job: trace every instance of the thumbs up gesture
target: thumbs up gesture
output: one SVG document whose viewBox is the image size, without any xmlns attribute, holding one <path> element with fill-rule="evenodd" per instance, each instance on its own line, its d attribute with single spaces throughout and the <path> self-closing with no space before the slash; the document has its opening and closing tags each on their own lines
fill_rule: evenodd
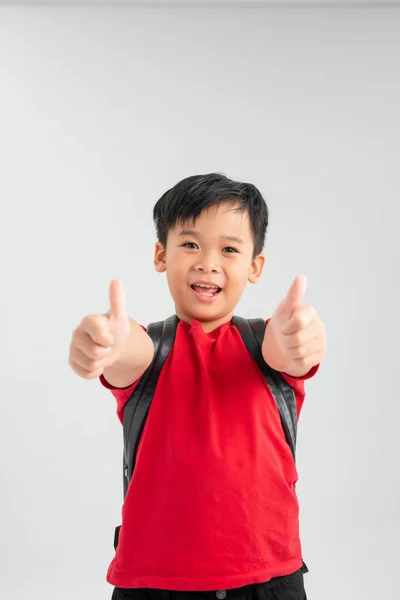
<svg viewBox="0 0 400 600">
<path fill-rule="evenodd" d="M 113 365 L 119 357 L 122 349 L 130 331 L 130 324 L 126 313 L 124 289 L 121 280 L 112 280 L 109 289 L 110 310 L 104 315 L 87 315 L 73 333 L 70 349 L 69 364 L 77 374 L 86 379 L 92 379 L 100 376 L 106 367 Z"/>
<path fill-rule="evenodd" d="M 267 326 L 263 344 L 263 358 L 271 367 L 294 377 L 300 377 L 306 375 L 315 366 L 319 364 L 325 355 L 327 346 L 325 328 L 316 311 L 313 307 L 301 304 L 307 285 L 307 279 L 303 276 L 296 276 L 286 296 L 277 307 Z"/>
</svg>

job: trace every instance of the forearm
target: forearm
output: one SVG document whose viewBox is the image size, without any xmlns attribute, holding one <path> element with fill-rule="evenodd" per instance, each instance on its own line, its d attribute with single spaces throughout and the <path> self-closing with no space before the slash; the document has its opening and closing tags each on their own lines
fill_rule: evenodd
<svg viewBox="0 0 400 600">
<path fill-rule="evenodd" d="M 129 317 L 130 328 L 130 332 L 118 358 L 112 366 L 105 368 L 103 374 L 105 379 L 112 385 L 116 387 L 126 387 L 135 382 L 144 372 L 148 367 L 153 359 L 154 353 L 154 348 L 152 340 L 137 322 Z"/>
</svg>

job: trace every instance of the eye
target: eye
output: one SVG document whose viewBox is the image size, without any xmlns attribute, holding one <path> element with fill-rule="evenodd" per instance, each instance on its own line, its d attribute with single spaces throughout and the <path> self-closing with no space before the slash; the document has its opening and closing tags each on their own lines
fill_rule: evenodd
<svg viewBox="0 0 400 600">
<path fill-rule="evenodd" d="M 228 253 L 235 253 L 239 252 L 234 248 L 232 247 L 225 247 L 224 249 L 223 247 L 223 252 Z"/>
<path fill-rule="evenodd" d="M 198 249 L 198 245 L 192 242 L 187 242 L 182 245 L 182 246 L 187 248 L 190 249 Z"/>
</svg>

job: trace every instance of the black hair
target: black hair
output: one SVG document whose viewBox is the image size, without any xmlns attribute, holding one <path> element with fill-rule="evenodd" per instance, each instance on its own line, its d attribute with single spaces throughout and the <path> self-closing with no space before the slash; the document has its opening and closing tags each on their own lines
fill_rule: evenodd
<svg viewBox="0 0 400 600">
<path fill-rule="evenodd" d="M 264 246 L 269 214 L 266 203 L 260 192 L 253 184 L 234 181 L 222 174 L 212 173 L 208 174 L 190 176 L 180 181 L 173 187 L 164 193 L 154 206 L 153 215 L 158 240 L 165 248 L 169 230 L 177 224 L 196 220 L 204 210 L 224 202 L 232 202 L 240 210 L 248 213 L 254 242 L 254 257 L 261 253 Z"/>
</svg>

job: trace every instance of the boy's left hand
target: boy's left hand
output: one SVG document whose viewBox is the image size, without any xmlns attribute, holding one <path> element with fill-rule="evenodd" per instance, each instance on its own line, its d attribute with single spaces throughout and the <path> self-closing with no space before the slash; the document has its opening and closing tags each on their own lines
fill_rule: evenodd
<svg viewBox="0 0 400 600">
<path fill-rule="evenodd" d="M 316 311 L 313 307 L 299 304 L 305 293 L 307 285 L 307 279 L 303 276 L 297 276 L 293 282 L 285 298 L 278 306 L 271 318 L 266 329 L 263 346 L 263 356 L 267 363 L 274 368 L 295 377 L 300 377 L 305 375 L 315 366 L 319 364 L 326 354 L 327 343 L 325 328 Z"/>
</svg>

